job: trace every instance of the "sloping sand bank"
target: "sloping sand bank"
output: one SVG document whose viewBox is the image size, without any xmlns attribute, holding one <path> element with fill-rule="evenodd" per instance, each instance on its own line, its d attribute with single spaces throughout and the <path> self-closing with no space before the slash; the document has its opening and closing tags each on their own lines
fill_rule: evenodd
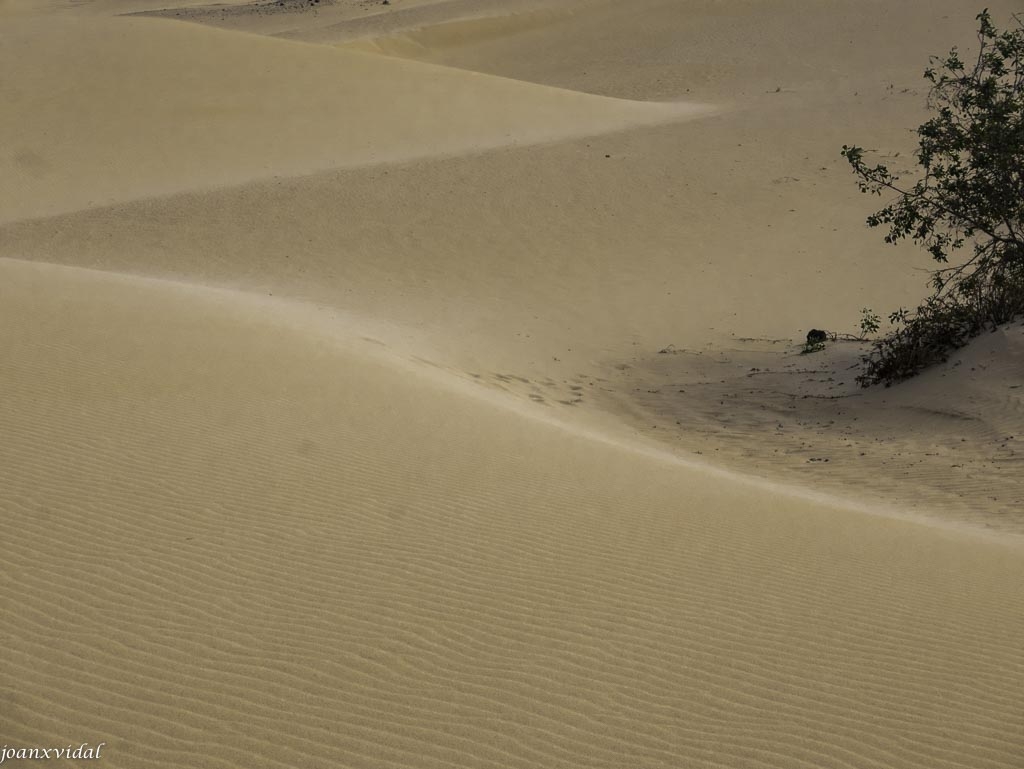
<svg viewBox="0 0 1024 769">
<path fill-rule="evenodd" d="M 277 324 L 275 302 L 87 271 L 3 261 L 2 478 L 6 540 L 1 582 L 5 621 L 0 730 L 10 745 L 107 740 L 107 766 L 450 766 L 1011 767 L 1019 760 L 1024 698 L 1020 553 L 930 528 L 803 502 L 769 489 L 720 479 L 522 419 L 393 366 L 370 345 L 344 341 L 355 326 Z"/>
</svg>

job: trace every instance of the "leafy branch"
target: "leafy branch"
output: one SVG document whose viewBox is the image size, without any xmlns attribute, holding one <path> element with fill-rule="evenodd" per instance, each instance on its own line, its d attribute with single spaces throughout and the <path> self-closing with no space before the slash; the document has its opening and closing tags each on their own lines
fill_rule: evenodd
<svg viewBox="0 0 1024 769">
<path fill-rule="evenodd" d="M 894 194 L 897 198 L 867 218 L 869 227 L 887 227 L 886 243 L 909 240 L 924 248 L 941 267 L 932 272 L 933 294 L 914 311 L 900 310 L 890 316 L 897 329 L 876 343 L 864 360 L 865 370 L 859 380 L 865 385 L 881 382 L 889 384 L 917 373 L 923 367 L 941 360 L 976 334 L 1024 313 L 1024 26 L 1017 15 L 1012 29 L 998 31 L 987 9 L 978 14 L 978 52 L 971 65 L 965 63 L 956 47 L 945 57 L 933 58 L 923 77 L 930 83 L 928 107 L 936 114 L 919 127 L 916 158 L 923 174 L 910 186 L 883 164 L 869 165 L 862 147 L 846 144 L 841 151 L 856 175 L 861 192 L 875 195 Z M 957 259 L 958 253 L 970 244 L 970 255 Z"/>
</svg>

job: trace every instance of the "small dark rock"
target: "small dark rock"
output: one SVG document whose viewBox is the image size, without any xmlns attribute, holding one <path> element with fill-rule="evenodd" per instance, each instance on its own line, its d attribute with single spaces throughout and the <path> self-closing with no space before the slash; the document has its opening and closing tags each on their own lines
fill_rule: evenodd
<svg viewBox="0 0 1024 769">
<path fill-rule="evenodd" d="M 828 335 L 826 331 L 818 329 L 812 329 L 807 334 L 806 340 L 808 345 L 824 343 L 827 339 Z"/>
</svg>

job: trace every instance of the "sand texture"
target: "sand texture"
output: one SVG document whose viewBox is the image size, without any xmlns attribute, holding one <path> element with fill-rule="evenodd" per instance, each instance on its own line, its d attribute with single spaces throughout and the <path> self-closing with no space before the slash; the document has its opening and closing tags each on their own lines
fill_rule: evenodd
<svg viewBox="0 0 1024 769">
<path fill-rule="evenodd" d="M 838 149 L 853 140 L 902 163 L 924 111 L 921 72 L 930 54 L 970 44 L 974 12 L 957 0 L 512 0 L 343 1 L 205 4 L 188 0 L 0 0 L 0 525 L 0 747 L 106 744 L 98 765 L 116 767 L 495 767 L 794 769 L 1021 769 L 1024 744 L 1024 325 L 986 335 L 928 374 L 895 388 L 862 391 L 852 380 L 860 345 L 839 343 L 814 356 L 799 355 L 800 338 L 811 327 L 854 332 L 860 308 L 910 305 L 925 291 L 926 255 L 887 246 L 861 223 L 876 201 L 859 195 Z M 989 5 L 1002 21 L 1020 4 L 1004 0 Z"/>
</svg>

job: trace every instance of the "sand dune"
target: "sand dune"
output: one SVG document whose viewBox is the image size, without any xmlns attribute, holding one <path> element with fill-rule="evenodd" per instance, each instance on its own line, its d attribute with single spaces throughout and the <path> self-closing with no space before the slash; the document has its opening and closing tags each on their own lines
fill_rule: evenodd
<svg viewBox="0 0 1024 769">
<path fill-rule="evenodd" d="M 539 142 L 697 116 L 708 110 L 696 104 L 635 104 L 482 75 L 209 28 L 146 18 L 96 18 L 74 15 L 9 25 L 0 55 L 0 66 L 8 74 L 0 98 L 15 106 L 0 116 L 0 141 L 11 150 L 0 157 L 2 222 L 205 187 L 215 187 L 256 179 L 431 156 L 480 151 L 490 147 Z"/>
<path fill-rule="evenodd" d="M 922 527 L 810 504 L 744 484 L 718 484 L 695 472 L 524 421 L 389 366 L 371 344 L 340 343 L 352 329 L 279 327 L 273 300 L 232 300 L 231 295 L 90 272 L 4 261 L 5 351 L 2 452 L 8 546 L 4 564 L 5 644 L 2 731 L 8 744 L 105 738 L 110 766 L 218 765 L 473 766 L 713 766 L 1012 766 L 1020 755 L 1020 554 Z"/>
<path fill-rule="evenodd" d="M 948 2 L 938 6 L 930 0 L 867 0 L 858 3 L 843 1 L 763 0 L 635 0 L 625 3 L 602 0 L 569 0 L 565 2 L 450 0 L 443 3 L 406 7 L 335 25 L 309 17 L 305 24 L 295 22 L 277 34 L 304 41 L 345 43 L 357 38 L 362 45 L 388 53 L 565 88 L 626 98 L 665 99 L 691 94 L 711 100 L 747 98 L 779 87 L 789 100 L 807 90 L 828 90 L 834 96 L 867 90 L 895 73 L 901 86 L 921 86 L 920 72 L 940 41 L 963 40 L 977 10 Z M 1013 1 L 989 6 L 1003 18 L 1020 7 Z"/>
<path fill-rule="evenodd" d="M 723 379 L 791 364 L 800 333 L 813 326 L 854 332 L 860 308 L 907 305 L 922 293 L 923 254 L 880 248 L 875 235 L 858 227 L 867 202 L 852 188 L 835 150 L 853 133 L 871 132 L 900 141 L 899 129 L 878 130 L 899 120 L 913 97 L 886 99 L 883 85 L 878 104 L 865 116 L 837 99 L 773 102 L 704 120 L 537 147 L 510 148 L 480 155 L 343 171 L 144 201 L 0 227 L 0 246 L 11 256 L 198 281 L 348 309 L 391 325 L 377 337 L 405 353 L 516 396 L 542 410 L 589 421 L 608 412 L 631 415 L 632 394 L 658 389 L 672 419 L 638 422 L 651 438 L 669 427 L 672 445 L 714 452 L 681 436 L 680 413 L 714 418 L 762 410 L 762 402 L 732 403 L 743 387 L 726 387 L 721 398 L 695 403 L 672 387 L 680 371 L 647 376 L 647 363 L 669 344 L 730 359 Z M 904 504 L 931 498 L 932 476 L 906 476 L 880 465 L 860 464 L 859 449 L 849 492 L 858 495 L 885 477 L 884 494 Z M 934 428 L 958 444 L 960 427 L 919 414 L 911 426 L 927 444 Z M 1006 520 L 1004 503 L 964 499 L 974 522 Z M 769 346 L 775 357 L 742 353 L 750 338 L 783 340 Z M 1007 412 L 982 415 L 1008 435 L 1019 434 Z M 932 513 L 961 520 L 966 509 L 942 503 Z M 813 453 L 785 456 L 803 474 Z M 735 439 L 755 453 L 762 444 L 740 431 Z M 838 415 L 808 412 L 801 421 L 836 420 Z M 849 118 L 849 126 L 829 122 L 837 112 Z M 752 469 L 743 450 L 734 466 Z M 1015 499 L 1005 487 L 991 496 Z"/>
<path fill-rule="evenodd" d="M 785 369 L 785 357 L 730 355 L 740 339 L 797 340 L 810 326 L 853 331 L 861 307 L 891 308 L 910 304 L 922 294 L 927 257 L 912 250 L 880 248 L 876 235 L 858 227 L 871 202 L 855 191 L 837 151 L 843 142 L 862 137 L 869 146 L 907 148 L 907 127 L 920 115 L 919 62 L 944 32 L 928 26 L 903 47 L 878 47 L 874 60 L 844 60 L 845 85 L 838 87 L 832 68 L 785 61 L 787 91 L 750 94 L 730 111 L 706 120 L 650 126 L 540 146 L 509 147 L 476 154 L 278 179 L 110 206 L 0 228 L 0 246 L 11 256 L 184 279 L 309 300 L 356 312 L 389 326 L 380 336 L 397 349 L 571 419 L 626 416 L 652 438 L 723 456 L 724 446 L 704 447 L 707 424 L 686 431 L 681 415 L 707 414 L 715 423 L 765 411 L 762 400 L 731 403 L 745 388 L 729 386 L 717 399 L 660 405 L 655 420 L 633 394 L 681 395 L 672 381 L 635 372 L 665 346 L 725 353 L 742 378 L 750 367 Z M 851 477 L 835 471 L 812 482 L 874 500 L 881 496 L 939 517 L 1020 531 L 1015 478 L 1007 473 L 981 475 L 997 487 L 980 499 L 941 476 L 952 465 L 933 446 L 960 443 L 959 425 L 918 412 L 907 426 L 911 444 L 924 447 L 930 470 L 895 460 L 903 448 L 857 453 Z M 731 433 L 741 446 L 729 464 L 757 472 L 808 473 L 808 458 L 850 455 L 854 410 L 823 414 L 804 408 L 795 421 L 833 423 L 832 438 L 797 430 L 791 452 L 769 451 L 766 464 L 748 461 L 761 445 L 746 429 Z M 854 32 L 863 33 L 911 23 L 918 8 L 911 2 L 884 26 L 842 4 L 828 28 L 815 13 L 801 19 L 788 4 L 778 19 L 764 10 L 769 28 L 783 21 L 792 40 L 819 33 L 815 56 Z M 672 28 L 678 9 L 672 4 L 648 8 L 645 24 L 630 24 L 604 5 L 591 13 L 639 47 L 650 25 Z M 992 425 L 992 438 L 1023 433 L 1014 411 L 987 407 L 977 418 Z M 525 49 L 529 59 L 556 65 L 542 36 Z M 589 17 L 571 22 L 580 46 L 597 27 Z M 623 91 L 643 98 L 648 73 L 640 69 Z M 753 36 L 759 17 L 744 6 L 739 31 Z M 714 101 L 725 101 L 734 80 L 715 81 Z M 987 448 L 969 463 L 988 466 L 1000 457 Z M 953 26 L 959 16 L 951 13 L 931 23 Z M 937 476 L 948 491 L 935 498 Z"/>
<path fill-rule="evenodd" d="M 1004 328 L 911 385 L 861 394 L 852 385 L 853 345 L 802 358 L 795 344 L 809 326 L 850 331 L 865 304 L 884 311 L 920 297 L 927 260 L 909 249 L 885 249 L 859 224 L 874 202 L 858 195 L 837 152 L 846 140 L 905 153 L 923 108 L 919 74 L 929 54 L 969 40 L 971 16 L 957 0 L 694 1 L 410 0 L 324 0 L 315 7 L 128 0 L 0 2 L 0 140 L 0 517 L 8 546 L 0 563 L 0 744 L 25 747 L 107 742 L 103 763 L 122 767 L 805 767 L 1017 769 L 1024 760 L 1024 522 L 1016 463 L 1023 425 L 1020 328 Z"/>
</svg>

